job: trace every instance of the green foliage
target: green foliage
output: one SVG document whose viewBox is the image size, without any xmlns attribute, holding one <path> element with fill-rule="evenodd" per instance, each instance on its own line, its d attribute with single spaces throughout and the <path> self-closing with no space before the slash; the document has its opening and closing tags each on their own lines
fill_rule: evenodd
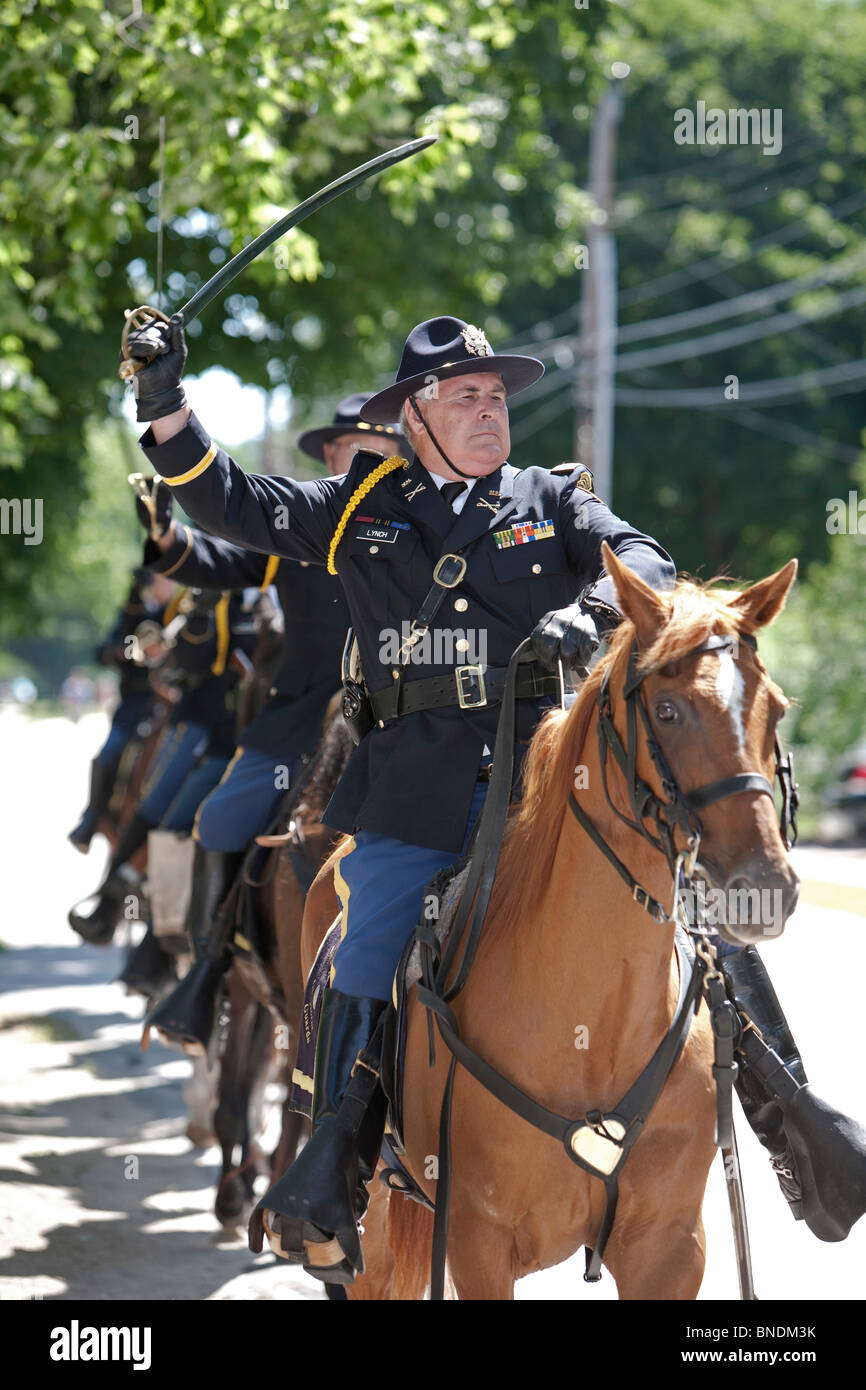
<svg viewBox="0 0 866 1390">
<path fill-rule="evenodd" d="M 372 386 L 391 375 L 409 325 L 450 311 L 484 325 L 496 345 L 534 342 L 549 365 L 542 398 L 514 401 L 515 463 L 574 458 L 572 398 L 581 271 L 575 268 L 595 206 L 586 189 L 591 118 L 614 61 L 630 63 L 618 136 L 615 220 L 619 264 L 620 324 L 629 327 L 819 270 L 866 251 L 866 11 L 843 0 L 812 8 L 749 0 L 658 0 L 653 6 L 575 6 L 552 0 L 266 0 L 251 9 L 231 0 L 164 0 L 128 27 L 98 0 L 60 0 L 51 7 L 0 0 L 0 23 L 13 38 L 0 49 L 0 221 L 0 497 L 42 497 L 46 520 L 43 545 L 24 549 L 18 536 L 0 536 L 4 633 L 80 631 L 112 610 L 138 549 L 127 517 L 126 460 L 112 457 L 111 431 L 88 434 L 89 422 L 116 416 L 121 395 L 115 364 L 123 309 L 154 299 L 158 124 L 166 116 L 164 307 L 169 312 L 285 209 L 377 150 L 432 130 L 438 144 L 332 205 L 262 257 L 189 330 L 191 373 L 219 364 L 263 388 L 289 382 L 296 402 L 293 428 L 347 391 Z M 616 417 L 615 506 L 665 543 L 682 569 L 757 578 L 798 553 L 809 575 L 789 622 L 811 602 L 858 614 L 860 546 L 825 531 L 825 500 L 846 495 L 863 429 L 862 394 L 812 391 L 777 407 L 720 401 L 717 411 L 619 406 Z M 623 372 L 620 385 L 653 390 L 755 383 L 865 357 L 862 309 L 826 314 L 811 325 L 709 352 L 698 342 L 684 359 Z M 783 150 L 676 145 L 673 113 L 702 100 L 709 106 L 781 109 Z M 813 607 L 784 659 L 803 647 L 801 737 L 823 736 L 822 707 L 841 743 L 857 714 L 834 680 L 825 682 L 806 649 L 820 625 Z M 865 283 L 862 265 L 835 284 L 754 313 L 835 308 L 838 293 Z M 669 330 L 647 341 L 654 347 L 689 335 Z"/>
<path fill-rule="evenodd" d="M 769 668 L 793 702 L 784 722 L 784 735 L 788 742 L 820 751 L 821 756 L 806 765 L 813 788 L 827 783 L 835 760 L 866 735 L 866 712 L 863 695 L 866 688 L 866 645 L 862 637 L 862 616 L 866 602 L 866 517 L 860 529 L 831 534 L 830 560 L 812 567 L 792 595 L 785 613 L 761 645 Z M 855 493 L 866 498 L 866 456 L 854 470 Z M 827 511 L 822 509 L 821 524 L 827 522 Z"/>
</svg>

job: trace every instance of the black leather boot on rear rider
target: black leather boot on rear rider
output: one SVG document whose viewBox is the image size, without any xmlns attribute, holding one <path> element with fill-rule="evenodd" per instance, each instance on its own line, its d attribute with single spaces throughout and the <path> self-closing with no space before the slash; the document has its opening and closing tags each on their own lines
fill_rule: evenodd
<svg viewBox="0 0 866 1390">
<path fill-rule="evenodd" d="M 115 778 L 116 768 L 112 765 L 107 766 L 94 759 L 91 764 L 91 773 L 89 799 L 88 804 L 78 824 L 68 835 L 68 839 L 79 852 L 86 854 L 93 836 L 97 829 L 99 821 L 108 809 Z"/>
<path fill-rule="evenodd" d="M 152 925 L 148 924 L 145 935 L 136 947 L 131 950 L 118 980 L 130 990 L 143 995 L 150 1000 L 158 998 L 177 977 L 175 971 L 175 957 L 164 951 L 153 931 Z"/>
<path fill-rule="evenodd" d="M 367 1208 L 367 1185 L 375 1171 L 385 1127 L 387 1103 L 377 1079 L 381 1058 L 381 1031 L 376 1028 L 387 1001 L 351 996 L 329 988 L 323 1002 L 316 1054 L 311 1138 L 284 1176 L 263 1196 L 250 1221 L 250 1248 L 261 1251 L 264 1230 L 278 1239 L 284 1256 L 327 1284 L 346 1284 L 365 1271 L 358 1224 Z M 372 1067 L 355 1068 L 359 1054 L 363 1051 Z"/>
<path fill-rule="evenodd" d="M 126 864 L 145 841 L 153 825 L 136 813 L 127 824 L 114 851 L 103 883 L 92 897 L 96 899 L 94 909 L 88 913 L 78 912 L 78 904 L 69 911 L 68 918 L 69 924 L 83 939 L 94 945 L 110 945 L 121 913 L 124 897 L 136 892 L 140 880 L 139 875 Z"/>
<path fill-rule="evenodd" d="M 821 1240 L 833 1242 L 845 1239 L 854 1223 L 866 1212 L 866 1130 L 854 1120 L 837 1111 L 816 1095 L 807 1081 L 802 1060 L 762 960 L 754 947 L 748 947 L 719 961 L 729 994 L 740 1013 L 753 1023 L 762 1035 L 765 1048 L 748 1027 L 744 1029 L 737 1056 L 740 1072 L 736 1087 L 748 1122 L 770 1155 L 771 1163 L 796 1220 L 805 1219 L 810 1230 Z"/>
<path fill-rule="evenodd" d="M 215 919 L 243 861 L 244 853 L 207 850 L 197 843 L 195 849 L 191 898 L 185 928 L 190 938 L 195 958 L 193 965 L 177 986 L 162 999 L 146 1020 L 146 1026 L 155 1028 L 170 1041 L 192 1050 L 207 1051 L 213 1031 L 222 978 L 231 962 L 226 935 L 215 927 Z"/>
</svg>

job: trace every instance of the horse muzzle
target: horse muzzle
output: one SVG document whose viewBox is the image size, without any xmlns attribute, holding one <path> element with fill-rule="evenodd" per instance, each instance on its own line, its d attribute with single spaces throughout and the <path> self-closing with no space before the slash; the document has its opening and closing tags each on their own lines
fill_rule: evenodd
<svg viewBox="0 0 866 1390">
<path fill-rule="evenodd" d="M 780 936 L 797 903 L 800 885 L 799 878 L 787 863 L 778 867 L 768 864 L 763 858 L 741 861 L 727 876 L 717 873 L 706 860 L 697 864 L 693 881 L 694 905 L 698 918 L 730 944 L 737 946 L 755 945 Z"/>
</svg>

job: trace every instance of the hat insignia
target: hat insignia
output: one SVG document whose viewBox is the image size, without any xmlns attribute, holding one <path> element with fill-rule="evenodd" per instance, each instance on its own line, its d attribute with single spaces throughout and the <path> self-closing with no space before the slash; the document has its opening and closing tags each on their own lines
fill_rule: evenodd
<svg viewBox="0 0 866 1390">
<path fill-rule="evenodd" d="M 470 323 L 461 333 L 467 351 L 471 356 L 493 356 L 493 351 L 483 331 Z"/>
</svg>

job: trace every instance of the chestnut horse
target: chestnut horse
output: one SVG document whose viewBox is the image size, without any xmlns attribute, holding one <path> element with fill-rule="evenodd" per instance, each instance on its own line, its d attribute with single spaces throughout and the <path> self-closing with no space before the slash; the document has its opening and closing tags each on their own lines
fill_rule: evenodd
<svg viewBox="0 0 866 1390">
<path fill-rule="evenodd" d="M 604 545 L 605 568 L 615 582 L 624 620 L 569 711 L 549 711 L 533 737 L 524 769 L 524 800 L 510 818 L 483 932 L 466 986 L 451 1002 L 464 1042 L 535 1101 L 573 1119 L 617 1105 L 646 1065 L 672 1020 L 679 991 L 673 921 L 652 921 L 569 810 L 570 790 L 609 847 L 656 900 L 671 904 L 674 886 L 666 858 L 618 818 L 605 798 L 598 738 L 598 695 L 608 671 L 612 721 L 626 742 L 623 686 L 634 643 L 650 727 L 682 792 L 747 771 L 774 779 L 775 726 L 788 704 L 749 643 L 738 642 L 733 651 L 695 652 L 711 634 L 751 634 L 778 616 L 796 573 L 796 561 L 739 595 L 681 580 L 670 593 L 655 593 Z M 604 1210 L 604 1185 L 570 1160 L 562 1146 L 520 1118 L 458 1065 L 452 1107 L 449 1271 L 459 1299 L 509 1300 L 519 1277 L 556 1265 L 597 1240 Z M 714 1149 L 713 1037 L 703 1002 L 677 1061 L 619 1177 L 620 1199 L 604 1259 L 622 1299 L 694 1299 L 703 1278 L 706 1249 L 700 1210 Z M 703 809 L 699 875 L 722 891 L 744 886 L 777 891 L 789 915 L 798 892 L 770 797 L 750 790 Z M 424 1208 L 373 1183 L 363 1243 L 367 1269 L 346 1291 L 352 1299 L 423 1298 L 428 1282 L 432 1217 Z M 427 1015 L 414 990 L 410 994 L 403 1098 L 405 1154 L 403 1162 L 429 1199 L 435 1200 L 440 1107 L 451 1055 L 437 1032 L 433 1070 L 429 1064 Z M 310 893 L 301 949 L 307 970 L 337 902 L 328 881 L 345 844 L 337 849 Z M 637 775 L 666 800 L 639 721 Z M 766 934 L 758 923 L 729 921 L 719 927 L 732 944 L 748 945 Z M 608 762 L 608 788 L 615 807 L 631 814 L 623 774 Z"/>
</svg>

